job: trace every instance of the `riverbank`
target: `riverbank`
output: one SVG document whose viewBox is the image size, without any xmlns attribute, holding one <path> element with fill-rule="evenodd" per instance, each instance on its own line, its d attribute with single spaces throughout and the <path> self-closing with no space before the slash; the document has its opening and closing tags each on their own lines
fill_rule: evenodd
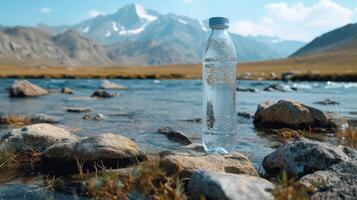
<svg viewBox="0 0 357 200">
<path fill-rule="evenodd" d="M 0 66 L 0 78 L 32 78 L 41 79 L 45 78 L 60 79 L 85 79 L 89 78 L 98 79 L 201 79 L 202 68 L 199 64 L 178 64 L 174 65 L 150 66 L 147 67 L 137 66 L 128 67 L 124 66 L 97 67 L 93 66 L 72 67 L 60 66 L 56 67 L 52 66 L 26 66 L 12 65 Z M 357 67 L 353 65 L 345 65 L 341 64 L 340 66 L 334 65 L 319 65 L 294 59 L 276 61 L 249 63 L 238 64 L 238 78 L 242 80 L 281 80 L 284 73 L 291 72 L 290 80 L 315 81 L 340 81 L 357 82 Z"/>
</svg>

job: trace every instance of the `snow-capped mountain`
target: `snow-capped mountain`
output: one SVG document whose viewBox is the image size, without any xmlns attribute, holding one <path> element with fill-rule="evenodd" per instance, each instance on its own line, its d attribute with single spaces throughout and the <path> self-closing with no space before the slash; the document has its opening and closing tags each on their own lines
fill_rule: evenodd
<svg viewBox="0 0 357 200">
<path fill-rule="evenodd" d="M 130 4 L 121 8 L 116 12 L 112 14 L 102 15 L 92 18 L 71 26 L 64 25 L 56 27 L 52 27 L 41 24 L 39 28 L 58 34 L 69 29 L 75 29 L 81 34 L 101 44 L 107 49 L 107 53 L 110 59 L 115 63 L 123 64 L 148 65 L 179 63 L 197 63 L 201 61 L 202 50 L 207 39 L 210 33 L 207 20 L 203 21 L 183 16 L 172 14 L 161 14 L 153 10 L 147 9 L 138 4 Z M 234 34 L 231 35 L 237 49 L 238 58 L 240 62 L 267 60 L 284 57 L 288 56 L 303 45 L 286 45 L 285 41 L 279 39 L 275 39 L 276 41 L 259 38 L 251 37 L 246 37 Z"/>
<path fill-rule="evenodd" d="M 138 4 L 130 4 L 119 9 L 116 13 L 112 14 L 104 15 L 100 15 L 92 19 L 87 20 L 73 26 L 69 28 L 77 29 L 80 33 L 86 36 L 94 39 L 99 42 L 103 44 L 110 44 L 129 38 L 134 37 L 138 35 L 144 31 L 147 27 L 159 17 L 159 13 L 155 11 L 146 9 L 142 6 Z"/>
<path fill-rule="evenodd" d="M 294 53 L 297 49 L 299 49 L 305 45 L 306 45 L 306 43 L 301 41 L 289 40 L 285 40 L 277 37 L 273 37 L 267 36 L 257 35 L 259 36 L 248 36 L 248 38 L 264 44 L 271 48 L 274 51 L 279 54 L 280 57 L 283 58 L 287 57 Z"/>
</svg>

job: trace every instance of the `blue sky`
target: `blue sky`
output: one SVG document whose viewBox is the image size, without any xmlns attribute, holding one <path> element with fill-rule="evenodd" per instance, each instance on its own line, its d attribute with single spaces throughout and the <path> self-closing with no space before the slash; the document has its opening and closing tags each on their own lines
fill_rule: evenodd
<svg viewBox="0 0 357 200">
<path fill-rule="evenodd" d="M 172 13 L 183 15 L 199 19 L 206 19 L 212 16 L 226 16 L 230 18 L 231 22 L 231 31 L 237 33 L 244 35 L 264 35 L 277 36 L 286 39 L 294 39 L 307 41 L 325 32 L 349 23 L 357 23 L 357 0 L 246 0 L 138 0 L 134 1 L 128 0 L 0 0 L 0 25 L 14 26 L 15 25 L 34 26 L 41 22 L 51 25 L 68 24 L 74 24 L 99 14 L 106 14 L 115 12 L 121 7 L 130 3 L 138 3 L 142 5 L 146 8 L 156 10 L 163 14 Z"/>
</svg>

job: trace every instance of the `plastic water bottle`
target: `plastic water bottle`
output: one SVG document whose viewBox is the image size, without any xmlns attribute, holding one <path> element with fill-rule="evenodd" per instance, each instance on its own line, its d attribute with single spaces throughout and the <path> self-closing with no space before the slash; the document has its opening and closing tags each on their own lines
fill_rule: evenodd
<svg viewBox="0 0 357 200">
<path fill-rule="evenodd" d="M 214 17 L 209 19 L 209 25 L 212 30 L 205 49 L 203 59 L 203 100 L 202 135 L 203 145 L 207 153 L 216 153 L 223 154 L 232 151 L 236 143 L 237 128 L 236 109 L 236 65 L 237 63 L 236 50 L 227 30 L 229 27 L 229 19 L 222 17 Z"/>
</svg>

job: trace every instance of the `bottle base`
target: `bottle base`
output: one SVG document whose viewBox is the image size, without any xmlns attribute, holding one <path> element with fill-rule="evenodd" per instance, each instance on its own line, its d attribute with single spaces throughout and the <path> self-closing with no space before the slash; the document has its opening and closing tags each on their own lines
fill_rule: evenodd
<svg viewBox="0 0 357 200">
<path fill-rule="evenodd" d="M 204 148 L 206 152 L 206 153 L 211 154 L 227 154 L 230 152 L 225 149 L 221 147 L 211 148 L 207 148 L 203 143 Z"/>
<path fill-rule="evenodd" d="M 206 153 L 211 154 L 226 154 L 232 152 L 236 144 L 237 138 L 236 140 L 237 135 L 235 131 L 231 131 L 227 133 L 225 133 L 203 132 L 202 139 L 202 143 Z"/>
</svg>

